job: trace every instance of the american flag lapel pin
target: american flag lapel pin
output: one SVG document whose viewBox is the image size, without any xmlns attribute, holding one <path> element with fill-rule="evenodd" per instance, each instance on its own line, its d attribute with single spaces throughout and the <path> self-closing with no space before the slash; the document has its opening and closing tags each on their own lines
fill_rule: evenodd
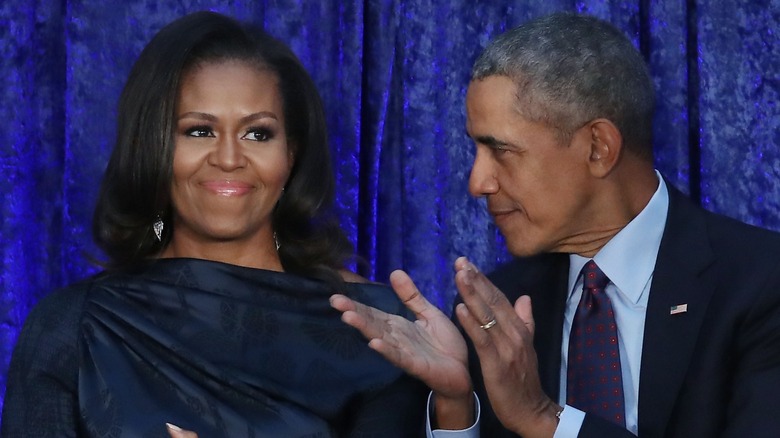
<svg viewBox="0 0 780 438">
<path fill-rule="evenodd" d="M 673 315 L 687 312 L 687 304 L 678 304 L 680 305 L 671 306 L 670 311 L 670 315 Z"/>
</svg>

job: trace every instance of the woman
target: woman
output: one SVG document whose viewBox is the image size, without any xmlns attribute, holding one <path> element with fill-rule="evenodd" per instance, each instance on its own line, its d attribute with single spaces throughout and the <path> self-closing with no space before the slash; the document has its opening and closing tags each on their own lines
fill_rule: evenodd
<svg viewBox="0 0 780 438">
<path fill-rule="evenodd" d="M 158 33 L 136 61 L 120 100 L 117 142 L 106 171 L 94 218 L 94 238 L 108 257 L 106 272 L 44 298 L 29 316 L 12 359 L 2 425 L 2 436 L 167 436 L 166 422 L 203 436 L 412 436 L 420 430 L 423 388 L 369 349 L 356 331 L 343 324 L 327 299 L 336 290 L 396 314 L 404 310 L 388 287 L 368 283 L 343 268 L 350 255 L 348 241 L 327 213 L 334 189 L 322 106 L 312 80 L 289 49 L 260 30 L 250 29 L 215 13 L 201 12 L 177 20 Z"/>
</svg>

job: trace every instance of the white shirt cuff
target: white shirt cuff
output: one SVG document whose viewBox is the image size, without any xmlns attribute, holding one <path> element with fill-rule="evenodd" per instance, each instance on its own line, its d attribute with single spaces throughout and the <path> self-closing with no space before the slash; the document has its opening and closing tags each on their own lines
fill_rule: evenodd
<svg viewBox="0 0 780 438">
<path fill-rule="evenodd" d="M 560 416 L 559 423 L 552 438 L 576 438 L 582 426 L 585 417 L 585 413 L 568 405 L 565 405 L 563 411 Z"/>
</svg>

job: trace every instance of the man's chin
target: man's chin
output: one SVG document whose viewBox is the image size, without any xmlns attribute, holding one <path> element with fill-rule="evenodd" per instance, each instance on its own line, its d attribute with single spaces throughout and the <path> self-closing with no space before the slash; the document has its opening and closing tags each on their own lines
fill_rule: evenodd
<svg viewBox="0 0 780 438">
<path fill-rule="evenodd" d="M 537 255 L 546 251 L 539 245 L 534 245 L 529 242 L 521 242 L 513 243 L 507 239 L 507 248 L 510 253 L 511 254 L 516 257 L 529 257 Z"/>
</svg>

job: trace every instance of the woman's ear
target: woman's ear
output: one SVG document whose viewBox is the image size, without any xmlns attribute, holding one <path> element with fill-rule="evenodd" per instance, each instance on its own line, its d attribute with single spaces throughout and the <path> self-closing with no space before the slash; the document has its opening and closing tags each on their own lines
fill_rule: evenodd
<svg viewBox="0 0 780 438">
<path fill-rule="evenodd" d="M 590 148 L 589 165 L 591 172 L 594 176 L 601 177 L 608 175 L 615 166 L 620 158 L 622 154 L 623 143 L 621 134 L 617 127 L 609 120 L 601 118 L 589 122 L 590 142 Z"/>
<path fill-rule="evenodd" d="M 288 143 L 287 154 L 288 152 L 288 171 L 291 171 L 294 165 L 295 161 L 295 152 L 297 148 L 296 148 L 294 144 L 290 143 Z"/>
</svg>

